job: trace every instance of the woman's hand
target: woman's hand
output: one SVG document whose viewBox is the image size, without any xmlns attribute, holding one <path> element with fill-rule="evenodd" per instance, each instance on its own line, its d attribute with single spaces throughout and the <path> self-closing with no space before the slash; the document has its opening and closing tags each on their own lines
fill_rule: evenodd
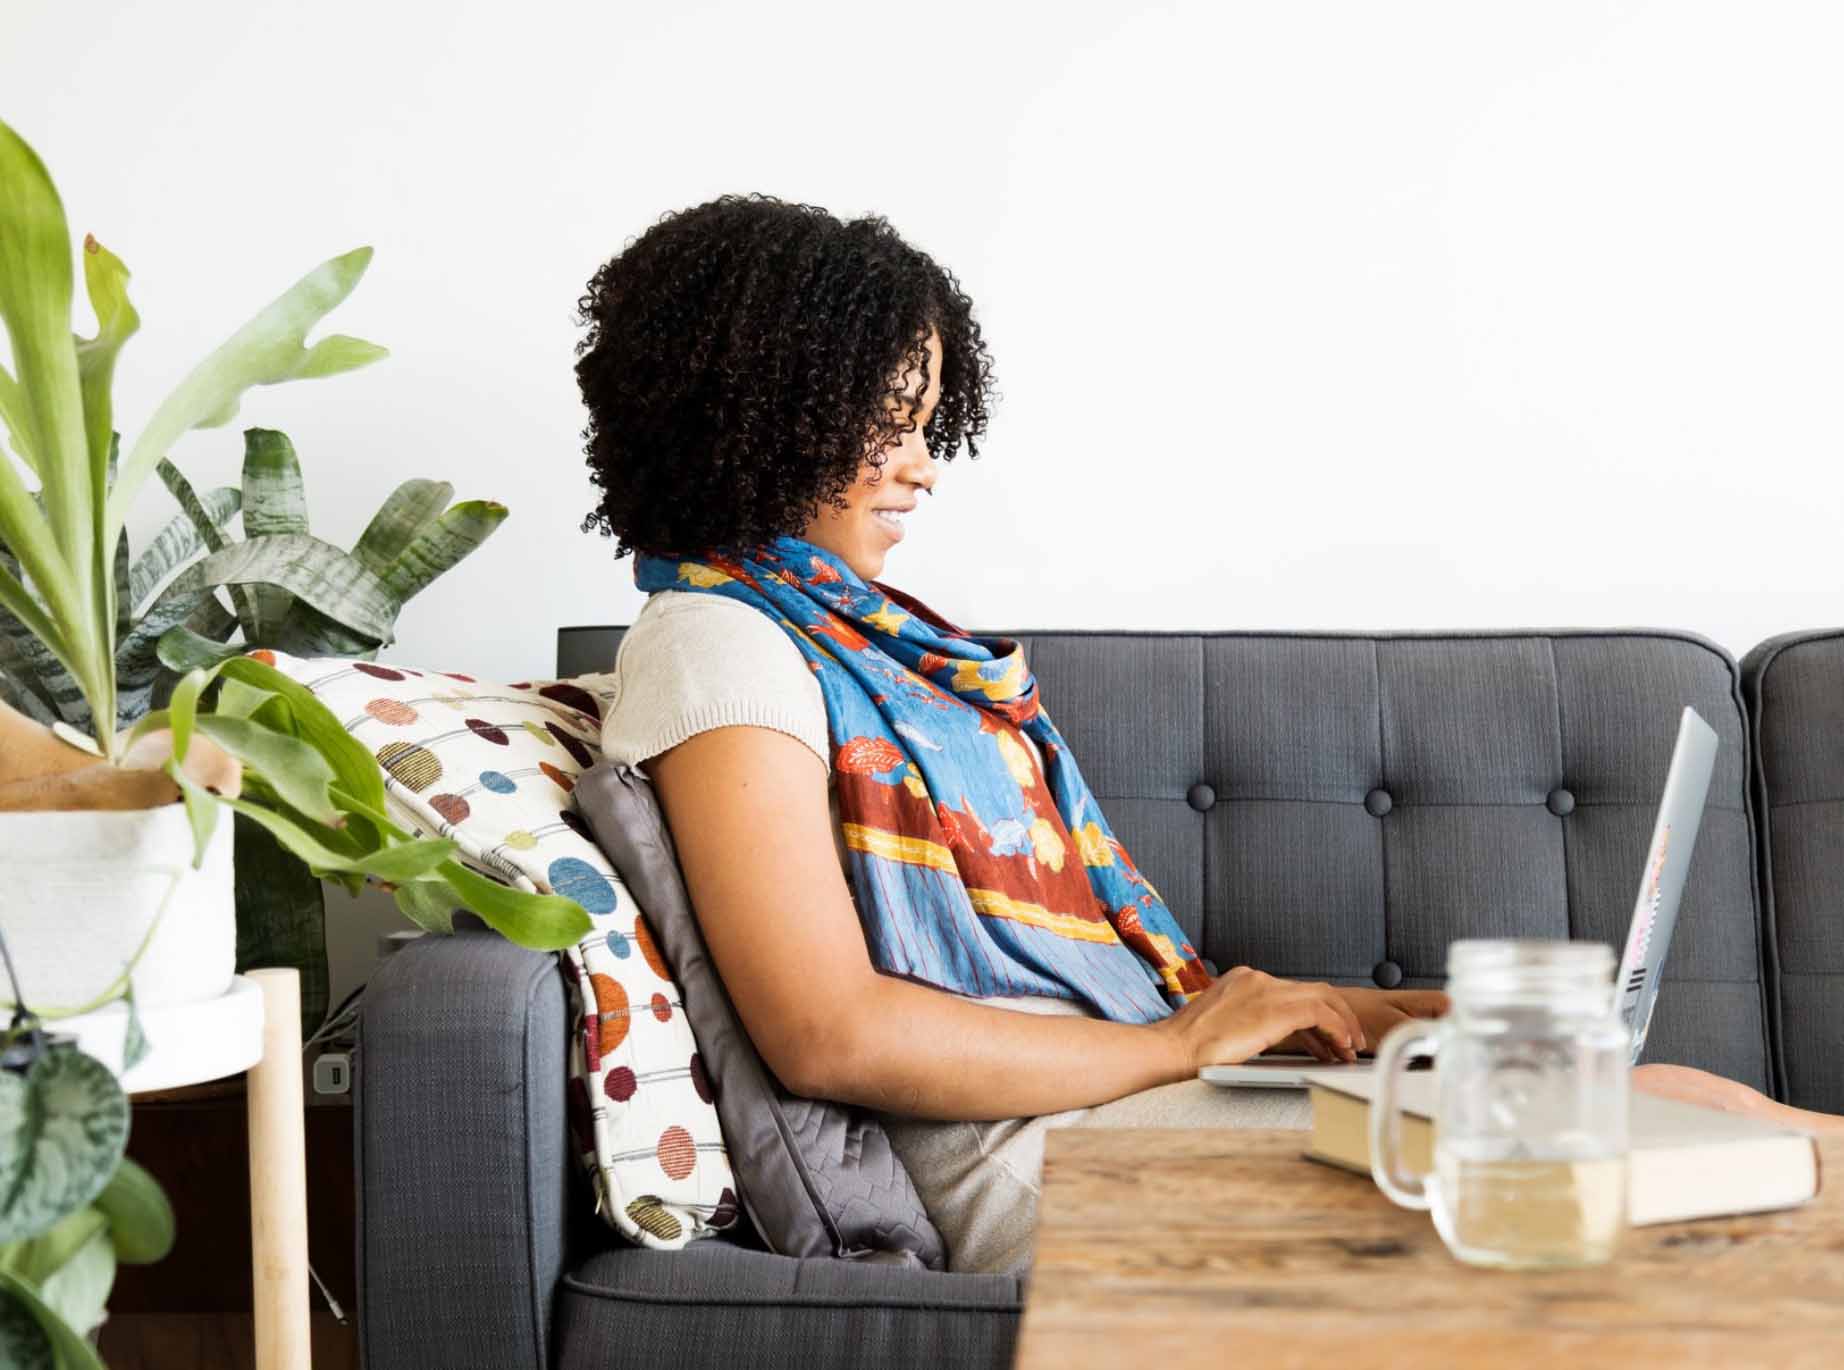
<svg viewBox="0 0 1844 1370">
<path fill-rule="evenodd" d="M 1281 979 L 1241 965 L 1218 977 L 1209 987 L 1155 1027 L 1171 1036 L 1179 1051 L 1180 1078 L 1192 1078 L 1204 1065 L 1240 1063 L 1279 1043 L 1291 1040 L 1312 1041 L 1322 1059 L 1354 1060 L 1367 1041 L 1361 1022 L 1340 990 L 1321 982 L 1301 982 Z"/>
<path fill-rule="evenodd" d="M 1448 1011 L 1450 1002 L 1446 992 L 1435 990 L 1385 990 L 1362 987 L 1332 986 L 1333 992 L 1341 997 L 1359 1022 L 1366 1040 L 1359 1044 L 1358 1051 L 1373 1053 L 1387 1032 L 1398 1024 L 1411 1019 L 1440 1017 Z M 1312 1055 L 1324 1061 L 1340 1060 L 1315 1033 L 1296 1033 L 1272 1047 L 1274 1052 Z"/>
</svg>

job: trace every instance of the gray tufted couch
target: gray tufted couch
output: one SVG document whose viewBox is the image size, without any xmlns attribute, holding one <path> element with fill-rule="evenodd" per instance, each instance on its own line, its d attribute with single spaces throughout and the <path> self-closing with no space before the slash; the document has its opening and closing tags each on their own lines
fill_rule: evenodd
<svg viewBox="0 0 1844 1370">
<path fill-rule="evenodd" d="M 1717 646 L 1688 633 L 1584 631 L 1380 635 L 1019 631 L 1046 699 L 1116 830 L 1210 960 L 1336 983 L 1439 986 L 1447 943 L 1460 936 L 1578 937 L 1621 944 L 1681 706 L 1692 704 L 1719 732 L 1721 749 L 1647 1056 L 1717 1071 L 1803 1105 L 1844 1112 L 1844 900 L 1844 632 L 1779 638 L 1749 654 L 1746 672 Z M 553 962 L 481 932 L 421 941 L 382 966 L 366 995 L 359 1062 L 360 1322 L 365 1362 L 375 1370 L 472 1367 L 1008 1365 L 1023 1291 L 1021 1281 L 772 1256 L 743 1237 L 668 1254 L 622 1247 L 592 1213 L 564 1134 L 565 995 Z M 560 633 L 560 675 L 608 668 L 621 630 L 583 627 Z"/>
</svg>

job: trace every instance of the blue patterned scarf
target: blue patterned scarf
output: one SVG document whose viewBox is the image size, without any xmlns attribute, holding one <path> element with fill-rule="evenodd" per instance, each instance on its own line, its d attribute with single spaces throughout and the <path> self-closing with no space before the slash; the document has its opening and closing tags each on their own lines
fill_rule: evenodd
<svg viewBox="0 0 1844 1370">
<path fill-rule="evenodd" d="M 974 638 L 900 591 L 859 577 L 836 553 L 786 535 L 755 547 L 715 549 L 689 561 L 637 553 L 633 571 L 638 588 L 724 595 L 760 609 L 788 633 L 817 676 L 825 702 L 839 810 L 853 888 L 873 963 L 881 970 L 975 997 L 1038 995 L 1080 1000 L 1115 1021 L 1157 1021 L 1212 979 L 1166 905 L 1113 834 L 1064 739 L 1043 708 L 1021 647 L 1009 638 Z M 1020 736 L 1036 742 L 1045 761 L 1041 769 Z"/>
</svg>

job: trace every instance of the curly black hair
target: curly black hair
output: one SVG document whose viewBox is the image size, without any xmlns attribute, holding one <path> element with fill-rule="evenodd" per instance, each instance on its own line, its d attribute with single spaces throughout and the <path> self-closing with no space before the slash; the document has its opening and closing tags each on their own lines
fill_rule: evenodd
<svg viewBox="0 0 1844 1370">
<path fill-rule="evenodd" d="M 617 559 L 637 549 L 670 556 L 799 533 L 824 501 L 840 509 L 865 460 L 881 468 L 887 448 L 915 427 L 914 414 L 900 421 L 887 401 L 901 390 L 890 380 L 919 370 L 928 385 L 926 338 L 933 327 L 943 343 L 940 396 L 924 437 L 932 457 L 951 460 L 964 438 L 974 459 L 987 424 L 993 365 L 968 299 L 951 273 L 902 240 L 880 215 L 841 222 L 821 208 L 759 194 L 729 195 L 663 217 L 595 273 L 579 302 L 578 322 L 590 330 L 577 346 L 576 375 L 589 416 L 583 449 L 601 500 L 581 526 L 617 537 Z"/>
</svg>

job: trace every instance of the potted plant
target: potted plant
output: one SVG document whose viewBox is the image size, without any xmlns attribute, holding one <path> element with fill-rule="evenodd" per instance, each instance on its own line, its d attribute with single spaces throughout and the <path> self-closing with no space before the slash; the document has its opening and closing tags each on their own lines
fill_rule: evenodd
<svg viewBox="0 0 1844 1370">
<path fill-rule="evenodd" d="M 0 856 L 10 876 L 0 887 L 0 923 L 41 1016 L 77 1012 L 124 993 L 143 1004 L 222 993 L 232 973 L 235 940 L 229 824 L 216 821 L 225 805 L 258 824 L 313 871 L 355 885 L 369 877 L 395 885 L 400 905 L 423 925 L 442 926 L 453 907 L 467 907 L 522 944 L 556 950 L 587 931 L 587 917 L 573 901 L 506 890 L 458 866 L 449 843 L 413 837 L 384 817 L 378 764 L 309 693 L 261 662 L 242 655 L 190 673 L 175 685 L 168 708 L 147 713 L 131 730 L 118 728 L 122 681 L 117 657 L 132 579 L 122 527 L 135 494 L 185 431 L 228 423 L 249 386 L 338 374 L 379 358 L 382 348 L 337 334 L 306 346 L 305 334 L 353 289 L 371 257 L 363 247 L 321 264 L 243 326 L 180 382 L 117 462 L 110 396 L 116 355 L 138 325 L 122 263 L 90 236 L 81 254 L 97 335 L 73 336 L 71 243 L 60 199 L 40 159 L 11 128 L 0 122 L 0 315 L 11 341 L 15 375 L 0 368 L 0 419 L 13 453 L 0 452 L 0 535 L 11 560 L 0 568 L 0 606 L 30 633 L 25 639 L 57 661 L 88 708 L 89 737 L 0 703 Z M 319 591 L 292 587 L 310 606 Z"/>
<path fill-rule="evenodd" d="M 256 427 L 245 429 L 241 485 L 199 492 L 169 458 L 161 458 L 155 470 L 181 510 L 137 555 L 121 540 L 115 566 L 120 624 L 115 647 L 118 731 L 166 702 L 183 672 L 261 647 L 301 657 L 332 655 L 370 659 L 391 641 L 402 605 L 484 543 L 508 516 L 504 504 L 486 500 L 453 501 L 454 488 L 445 481 L 406 479 L 383 503 L 349 552 L 312 535 L 301 463 L 287 434 Z M 325 1015 L 328 983 L 323 886 L 300 862 L 256 824 L 240 816 L 234 824 L 236 967 L 289 966 L 300 971 L 303 1032 L 309 1035 Z M 0 699 L 44 723 L 91 729 L 90 703 L 62 662 L 37 642 L 25 625 L 0 608 Z M 0 568 L 18 571 L 1 545 Z M 240 516 L 246 537 L 239 539 L 229 525 Z"/>
</svg>

